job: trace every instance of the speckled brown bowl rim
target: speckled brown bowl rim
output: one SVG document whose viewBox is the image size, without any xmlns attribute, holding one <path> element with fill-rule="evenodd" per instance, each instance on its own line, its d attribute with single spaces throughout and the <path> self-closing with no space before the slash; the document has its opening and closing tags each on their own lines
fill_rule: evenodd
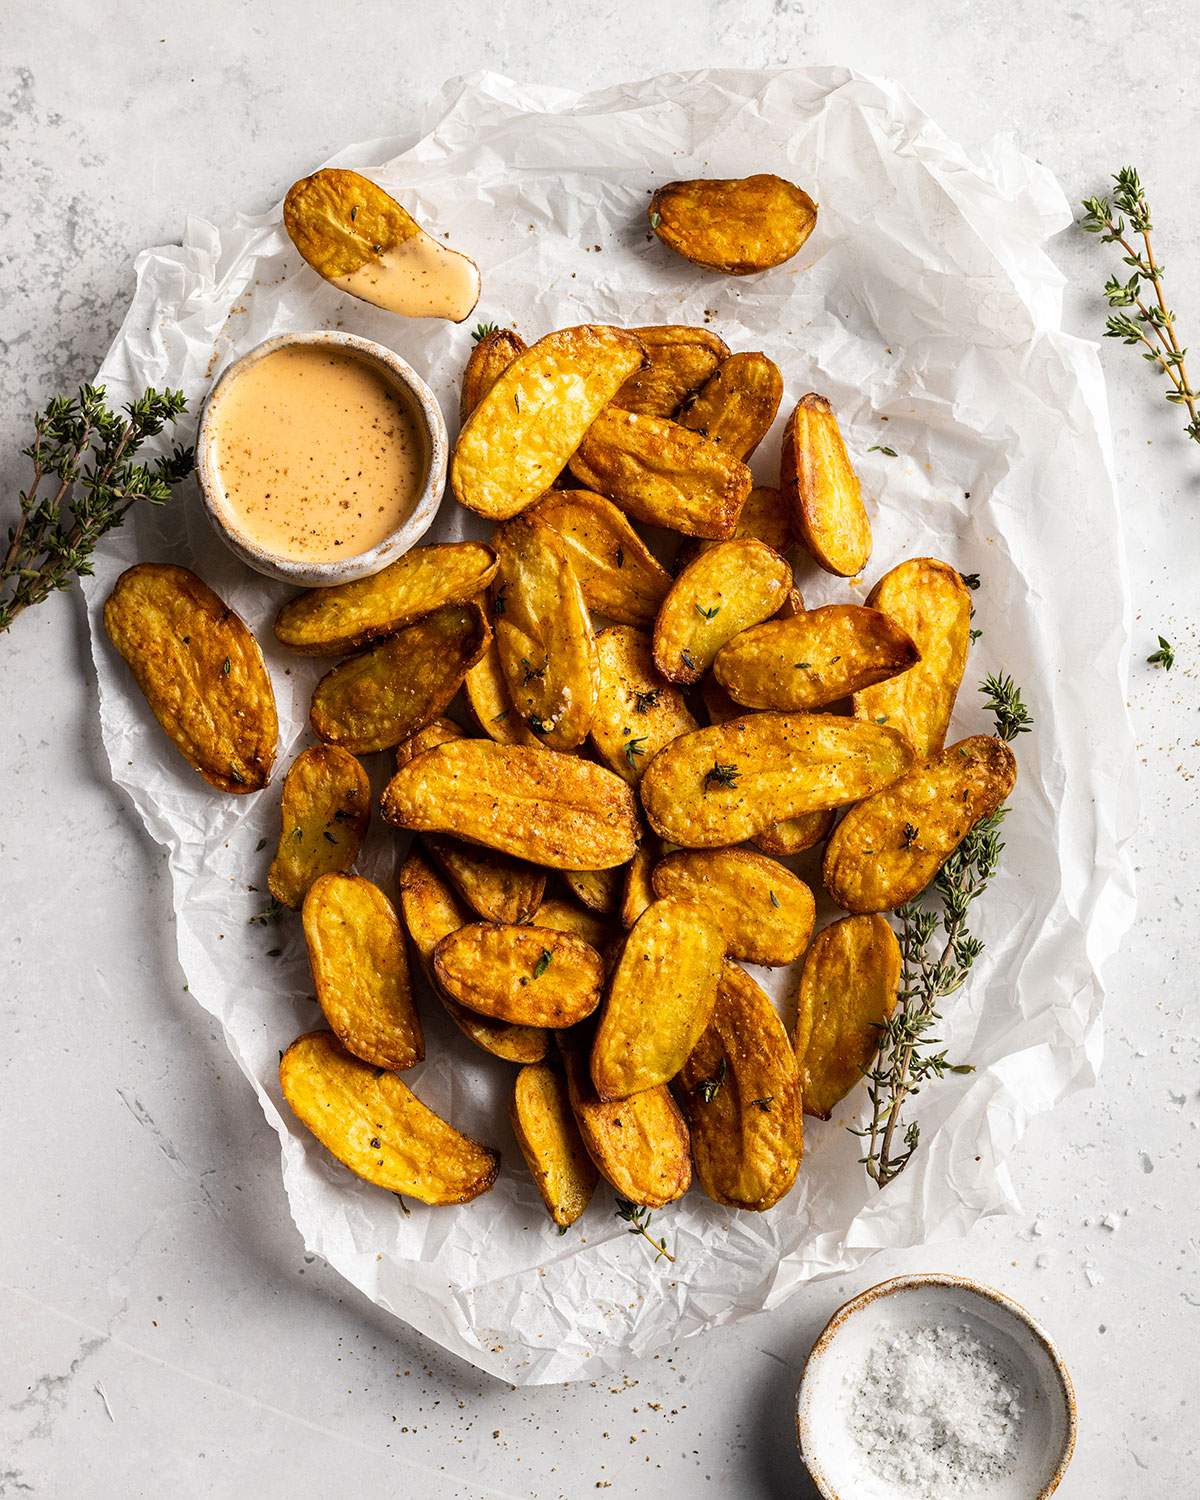
<svg viewBox="0 0 1200 1500">
<path fill-rule="evenodd" d="M 1066 1428 L 1063 1447 L 1049 1482 L 1028 1500 L 1047 1500 L 1059 1486 L 1071 1461 L 1076 1443 L 1078 1419 L 1074 1388 L 1068 1371 L 1056 1347 L 1044 1329 L 1022 1305 L 998 1290 L 969 1278 L 939 1273 L 914 1273 L 889 1279 L 870 1287 L 841 1305 L 830 1318 L 806 1358 L 797 1397 L 797 1441 L 809 1474 L 824 1500 L 854 1500 L 835 1491 L 821 1472 L 814 1457 L 805 1451 L 806 1414 L 804 1404 L 804 1389 L 810 1366 L 827 1351 L 835 1336 L 852 1315 L 881 1298 L 915 1288 L 934 1286 L 977 1294 L 1012 1314 L 1029 1329 L 1050 1359 L 1066 1411 Z"/>
<path fill-rule="evenodd" d="M 373 575 L 408 551 L 429 529 L 437 515 L 444 494 L 448 456 L 448 439 L 443 412 L 429 387 L 404 359 L 386 346 L 358 335 L 332 330 L 286 332 L 268 339 L 233 361 L 222 371 L 207 395 L 197 431 L 196 471 L 205 511 L 216 532 L 244 563 L 266 576 L 310 587 L 331 586 Z M 402 524 L 375 546 L 363 552 L 328 562 L 302 561 L 273 554 L 250 541 L 232 523 L 212 448 L 215 436 L 213 424 L 222 393 L 250 365 L 281 348 L 298 345 L 341 348 L 378 367 L 408 392 L 425 434 L 429 457 L 426 477 L 413 508 Z"/>
</svg>

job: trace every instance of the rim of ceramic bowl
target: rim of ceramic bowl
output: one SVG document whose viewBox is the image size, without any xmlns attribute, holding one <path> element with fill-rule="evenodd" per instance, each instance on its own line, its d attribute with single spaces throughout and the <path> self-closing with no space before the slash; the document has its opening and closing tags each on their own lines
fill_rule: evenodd
<svg viewBox="0 0 1200 1500">
<path fill-rule="evenodd" d="M 838 1493 L 824 1476 L 813 1452 L 805 1390 L 811 1367 L 822 1358 L 845 1323 L 860 1310 L 882 1298 L 916 1288 L 934 1286 L 957 1291 L 968 1291 L 996 1304 L 1024 1325 L 1049 1358 L 1065 1413 L 1065 1429 L 1062 1447 L 1049 1480 L 1030 1500 L 1046 1500 L 1057 1490 L 1073 1457 L 1078 1425 L 1076 1401 L 1072 1379 L 1053 1341 L 1038 1321 L 1019 1303 L 993 1287 L 966 1277 L 939 1273 L 914 1273 L 891 1278 L 864 1290 L 840 1306 L 829 1319 L 806 1358 L 798 1393 L 796 1425 L 798 1445 L 810 1476 L 824 1500 L 852 1500 Z"/>
<path fill-rule="evenodd" d="M 330 586 L 374 575 L 408 551 L 429 529 L 439 510 L 445 487 L 449 443 L 443 413 L 431 389 L 404 359 L 386 346 L 358 335 L 332 330 L 308 330 L 285 333 L 268 339 L 227 365 L 206 396 L 197 432 L 196 471 L 205 511 L 214 529 L 238 557 L 250 567 L 267 576 L 305 586 Z M 222 396 L 251 363 L 289 345 L 341 348 L 376 366 L 407 393 L 425 435 L 428 457 L 426 475 L 414 506 L 400 526 L 374 546 L 362 552 L 332 561 L 304 561 L 277 555 L 249 540 L 234 524 L 214 452 L 215 419 Z"/>
</svg>

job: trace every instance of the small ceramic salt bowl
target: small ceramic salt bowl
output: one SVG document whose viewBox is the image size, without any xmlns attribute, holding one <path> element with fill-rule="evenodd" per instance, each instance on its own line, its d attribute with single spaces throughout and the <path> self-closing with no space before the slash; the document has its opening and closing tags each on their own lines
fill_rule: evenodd
<svg viewBox="0 0 1200 1500">
<path fill-rule="evenodd" d="M 801 1451 L 815 1485 L 825 1500 L 937 1500 L 952 1496 L 983 1500 L 1043 1500 L 1056 1490 L 1072 1457 L 1076 1434 L 1076 1409 L 1071 1379 L 1050 1338 L 1022 1307 L 996 1290 L 963 1278 L 928 1274 L 896 1278 L 872 1287 L 837 1309 L 806 1360 L 798 1401 L 797 1428 Z"/>
<path fill-rule="evenodd" d="M 437 514 L 445 487 L 449 441 L 442 411 L 430 388 L 404 360 L 387 347 L 366 338 L 338 331 L 322 330 L 281 334 L 260 344 L 227 367 L 209 392 L 198 428 L 196 451 L 196 472 L 207 515 L 218 534 L 244 563 L 266 576 L 309 587 L 326 587 L 373 575 L 408 551 L 428 530 Z M 343 349 L 375 367 L 387 383 L 406 400 L 424 442 L 424 475 L 411 511 L 396 529 L 367 551 L 329 561 L 299 560 L 267 552 L 238 529 L 236 517 L 228 503 L 216 458 L 216 415 L 223 395 L 249 365 L 282 348 L 300 345 Z"/>
</svg>

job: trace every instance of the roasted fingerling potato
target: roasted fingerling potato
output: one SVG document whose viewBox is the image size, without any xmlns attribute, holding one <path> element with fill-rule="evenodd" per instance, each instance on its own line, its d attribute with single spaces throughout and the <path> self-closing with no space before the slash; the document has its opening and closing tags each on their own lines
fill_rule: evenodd
<svg viewBox="0 0 1200 1500">
<path fill-rule="evenodd" d="M 730 539 L 748 537 L 757 539 L 783 557 L 789 552 L 792 539 L 790 511 L 778 487 L 755 486 L 748 495 Z M 690 539 L 683 544 L 676 556 L 675 569 L 677 574 L 703 552 L 721 544 L 716 541 Z"/>
<path fill-rule="evenodd" d="M 600 632 L 596 639 L 600 669 L 600 687 L 591 732 L 592 742 L 602 762 L 631 784 L 636 782 L 657 751 L 676 737 L 697 728 L 678 688 L 661 677 L 654 666 L 650 637 L 628 626 L 612 626 Z"/>
<path fill-rule="evenodd" d="M 268 888 L 273 898 L 284 906 L 298 910 L 312 885 L 323 874 L 348 872 L 355 862 L 369 823 L 371 790 L 367 772 L 353 756 L 336 746 L 318 745 L 303 750 L 290 767 L 284 781 L 281 804 L 281 827 L 277 849 L 268 873 Z"/>
<path fill-rule="evenodd" d="M 430 833 L 424 836 L 425 846 L 474 913 L 488 921 L 519 924 L 531 920 L 543 897 L 547 873 L 530 864 L 493 851 L 468 845 L 442 835 Z"/>
<path fill-rule="evenodd" d="M 690 395 L 702 386 L 730 354 L 728 347 L 717 335 L 705 328 L 676 325 L 660 325 L 630 329 L 646 349 L 647 363 L 630 377 L 613 398 L 615 407 L 642 414 L 664 417 L 671 417 Z"/>
<path fill-rule="evenodd" d="M 552 490 L 525 514 L 550 528 L 560 535 L 589 608 L 613 621 L 636 626 L 652 623 L 672 578 L 652 554 L 620 509 L 602 495 L 584 490 Z"/>
<path fill-rule="evenodd" d="M 433 968 L 439 984 L 458 1003 L 489 1017 L 525 1025 L 552 1028 L 570 1027 L 589 1016 L 599 1003 L 604 977 L 603 959 L 590 945 L 574 935 L 528 925 L 474 923 L 442 938 L 433 951 Z"/>
<path fill-rule="evenodd" d="M 573 1113 L 564 1076 L 546 1063 L 522 1067 L 516 1078 L 510 1109 L 510 1119 L 516 1140 L 553 1222 L 564 1229 L 576 1221 L 587 1208 L 597 1181 L 597 1169 L 588 1154 Z"/>
<path fill-rule="evenodd" d="M 792 584 L 792 566 L 763 543 L 751 538 L 727 541 L 703 552 L 679 574 L 662 604 L 655 622 L 653 641 L 654 663 L 666 679 L 683 684 L 696 683 L 712 664 L 719 651 L 743 631 L 770 618 L 783 603 Z"/>
<path fill-rule="evenodd" d="M 784 388 L 782 375 L 777 365 L 763 353 L 736 353 L 724 361 L 686 404 L 678 417 L 680 424 L 701 433 L 742 460 L 748 460 L 772 426 L 778 411 Z"/>
<path fill-rule="evenodd" d="M 464 424 L 481 400 L 490 390 L 496 381 L 527 348 L 523 339 L 513 330 L 504 328 L 492 328 L 476 340 L 463 372 L 460 395 L 460 425 Z"/>
<path fill-rule="evenodd" d="M 827 572 L 851 578 L 861 572 L 869 559 L 872 542 L 871 529 L 859 483 L 830 403 L 824 397 L 811 392 L 802 397 L 787 423 L 783 440 L 781 464 L 781 489 L 791 505 L 794 528 L 815 562 Z"/>
<path fill-rule="evenodd" d="M 480 659 L 468 669 L 463 684 L 468 704 L 472 714 L 483 733 L 499 744 L 537 745 L 541 742 L 515 708 L 509 695 L 494 636 Z"/>
<path fill-rule="evenodd" d="M 774 268 L 794 256 L 813 232 L 819 210 L 811 197 L 796 185 L 774 174 L 758 174 L 740 179 L 696 179 L 670 182 L 658 188 L 651 198 L 648 214 L 650 227 L 663 243 L 694 264 L 733 275 L 745 275 Z"/>
<path fill-rule="evenodd" d="M 793 963 L 803 952 L 812 933 L 815 905 L 811 889 L 796 875 L 776 861 L 753 851 L 737 848 L 701 850 L 679 850 L 667 855 L 652 871 L 653 894 L 682 900 L 703 911 L 723 934 L 727 956 L 758 964 L 777 965 Z"/>
<path fill-rule="evenodd" d="M 576 870 L 566 869 L 562 871 L 563 880 L 574 896 L 588 911 L 609 915 L 616 911 L 622 887 L 623 873 L 620 866 L 598 870 Z"/>
<path fill-rule="evenodd" d="M 650 836 L 644 839 L 633 859 L 624 869 L 618 911 L 621 927 L 627 931 L 632 928 L 655 898 L 652 882 L 652 871 L 659 857 L 657 840 Z"/>
</svg>

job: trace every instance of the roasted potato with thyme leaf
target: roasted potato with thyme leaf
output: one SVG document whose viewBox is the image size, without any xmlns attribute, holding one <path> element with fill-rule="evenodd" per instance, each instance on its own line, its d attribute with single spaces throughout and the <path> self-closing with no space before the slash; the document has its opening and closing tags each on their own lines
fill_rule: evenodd
<svg viewBox="0 0 1200 1500">
<path fill-rule="evenodd" d="M 550 527 L 561 537 L 589 608 L 617 622 L 632 625 L 650 624 L 671 584 L 671 577 L 648 549 L 619 508 L 603 496 L 584 490 L 553 490 L 526 513 L 529 518 Z"/>
<path fill-rule="evenodd" d="M 268 874 L 268 887 L 273 899 L 294 910 L 301 906 L 310 887 L 324 873 L 343 873 L 353 867 L 370 819 L 371 787 L 366 771 L 352 755 L 336 746 L 318 745 L 303 750 L 290 767 L 284 781 L 281 804 L 281 830 L 277 849 Z"/>
<path fill-rule="evenodd" d="M 815 909 L 813 894 L 805 882 L 781 864 L 758 853 L 738 848 L 678 851 L 669 854 L 653 869 L 652 884 L 656 897 L 680 899 L 700 909 L 721 930 L 729 957 L 765 965 L 781 965 L 793 962 L 803 953 L 812 931 Z"/>
<path fill-rule="evenodd" d="M 779 488 L 755 486 L 751 491 L 742 509 L 730 540 L 746 537 L 758 539 L 782 557 L 788 552 L 792 539 L 790 511 Z M 680 571 L 703 552 L 718 546 L 720 542 L 691 539 L 682 546 L 676 558 L 676 573 Z"/>
<path fill-rule="evenodd" d="M 655 669 L 649 636 L 628 626 L 612 626 L 600 632 L 596 639 L 600 666 L 600 689 L 591 731 L 592 742 L 603 763 L 630 783 L 636 783 L 644 768 L 663 745 L 697 726 L 678 689 L 658 675 Z"/>
<path fill-rule="evenodd" d="M 736 353 L 723 362 L 688 402 L 678 417 L 680 424 L 709 438 L 740 459 L 748 460 L 772 426 L 778 411 L 784 389 L 782 375 L 777 365 L 763 353 Z"/>
<path fill-rule="evenodd" d="M 460 395 L 460 424 L 465 424 L 469 416 L 498 379 L 527 348 L 525 342 L 515 331 L 505 328 L 492 328 L 476 341 L 463 372 Z"/>
<path fill-rule="evenodd" d="M 104 607 L 104 625 L 109 638 L 129 666 L 156 719 L 192 768 L 216 789 L 238 795 L 260 790 L 268 782 L 277 750 L 278 722 L 273 689 L 257 641 L 239 617 L 193 572 L 173 565 L 137 564 L 120 575 Z"/>
<path fill-rule="evenodd" d="M 478 923 L 461 928 L 442 939 L 433 950 L 433 967 L 439 983 L 456 1001 L 479 1013 L 523 1025 L 557 1028 L 573 1025 L 589 1016 L 599 1003 L 605 970 L 601 956 L 587 943 L 572 934 L 531 926 Z"/>
<path fill-rule="evenodd" d="M 279 1064 L 282 1094 L 297 1117 L 335 1158 L 364 1180 L 398 1194 L 432 1205 L 466 1203 L 491 1188 L 499 1171 L 499 1154 L 467 1138 L 422 1103 L 396 1075 L 353 1058 L 330 1032 L 303 1034 L 284 1053 Z"/>
<path fill-rule="evenodd" d="M 472 713 L 481 730 L 497 743 L 535 746 L 541 743 L 516 710 L 509 695 L 494 637 L 482 656 L 467 672 L 464 682 L 465 693 Z"/>
<path fill-rule="evenodd" d="M 620 898 L 623 876 L 619 866 L 598 870 L 563 870 L 563 878 L 569 889 L 587 910 L 608 915 L 615 912 Z"/>
<path fill-rule="evenodd" d="M 516 1140 L 539 1192 L 554 1222 L 564 1228 L 576 1221 L 587 1208 L 599 1175 L 586 1149 L 571 1107 L 565 1077 L 547 1064 L 524 1066 L 517 1076 L 510 1108 L 510 1119 Z"/>
<path fill-rule="evenodd" d="M 784 431 L 781 467 L 781 489 L 791 505 L 795 530 L 818 565 L 832 574 L 851 577 L 862 571 L 869 559 L 873 537 L 858 480 L 830 402 L 811 392 L 800 399 Z"/>
<path fill-rule="evenodd" d="M 650 227 L 664 243 L 686 259 L 707 268 L 736 275 L 750 274 L 778 266 L 796 254 L 817 224 L 817 204 L 798 186 L 773 174 L 758 174 L 741 179 L 696 179 L 671 182 L 659 187 L 652 197 L 648 211 Z"/>
<path fill-rule="evenodd" d="M 621 409 L 648 415 L 671 417 L 690 395 L 704 384 L 731 352 L 723 340 L 706 328 L 677 325 L 658 325 L 630 329 L 647 350 L 647 364 L 629 379 L 616 394 L 613 404 Z"/>
<path fill-rule="evenodd" d="M 702 553 L 679 574 L 661 607 L 654 626 L 653 651 L 656 668 L 666 679 L 683 684 L 695 683 L 712 664 L 720 649 L 745 630 L 771 617 L 783 603 L 792 584 L 792 567 L 763 543 L 751 538 L 727 541 Z"/>
</svg>

